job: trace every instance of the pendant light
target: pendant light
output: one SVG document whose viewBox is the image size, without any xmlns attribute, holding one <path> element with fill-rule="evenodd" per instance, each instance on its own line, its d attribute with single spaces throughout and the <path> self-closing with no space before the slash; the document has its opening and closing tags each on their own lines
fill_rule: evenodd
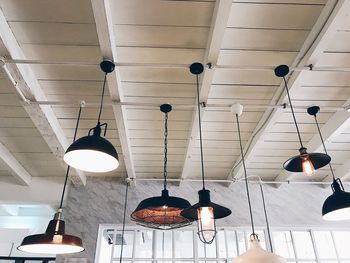
<svg viewBox="0 0 350 263">
<path fill-rule="evenodd" d="M 181 215 L 186 218 L 192 221 L 197 220 L 198 234 L 199 238 L 203 243 L 207 244 L 211 244 L 213 241 L 217 232 L 216 229 L 216 219 L 224 218 L 231 214 L 231 210 L 227 208 L 211 202 L 210 197 L 210 191 L 205 188 L 204 163 L 203 157 L 203 153 L 201 123 L 201 113 L 199 93 L 199 75 L 203 72 L 204 68 L 201 63 L 193 63 L 190 67 L 190 72 L 196 76 L 197 99 L 199 132 L 200 151 L 201 157 L 202 183 L 202 190 L 198 191 L 199 197 L 199 202 L 192 206 L 182 211 Z"/>
<path fill-rule="evenodd" d="M 119 165 L 119 161 L 117 152 L 113 145 L 107 140 L 101 136 L 101 128 L 104 127 L 104 136 L 106 135 L 107 127 L 107 123 L 100 124 L 100 121 L 103 105 L 107 74 L 113 72 L 115 67 L 114 63 L 108 60 L 105 60 L 100 63 L 101 70 L 105 73 L 104 77 L 102 93 L 98 117 L 96 126 L 88 131 L 88 135 L 77 140 L 68 147 L 64 156 L 64 161 L 69 165 L 77 169 L 88 172 L 100 173 L 115 170 Z"/>
<path fill-rule="evenodd" d="M 262 249 L 258 236 L 255 232 L 252 210 L 248 183 L 247 174 L 244 157 L 241 135 L 240 127 L 239 122 L 239 117 L 243 111 L 243 106 L 240 104 L 234 104 L 231 108 L 232 113 L 235 115 L 237 124 L 241 155 L 243 169 L 244 169 L 245 182 L 245 186 L 246 190 L 249 209 L 252 232 L 250 236 L 250 247 L 246 252 L 239 256 L 233 259 L 232 263 L 252 263 L 256 262 L 263 263 L 285 263 L 286 261 L 285 259 L 275 254 Z M 265 217 L 267 224 L 268 230 L 269 232 L 269 227 L 268 223 L 266 210 L 264 197 L 261 191 L 264 207 Z M 272 244 L 271 247 L 272 250 Z"/>
<path fill-rule="evenodd" d="M 149 228 L 165 230 L 178 228 L 190 225 L 192 221 L 180 215 L 182 210 L 191 206 L 189 202 L 182 198 L 170 196 L 167 187 L 167 164 L 168 156 L 167 158 L 168 148 L 168 113 L 172 110 L 172 106 L 169 104 L 164 104 L 160 106 L 160 111 L 164 113 L 165 117 L 164 128 L 164 173 L 163 171 L 164 179 L 164 188 L 162 191 L 160 196 L 148 198 L 140 202 L 140 203 L 131 215 L 131 219 L 138 224 Z"/>
<path fill-rule="evenodd" d="M 323 219 L 332 221 L 349 220 L 350 218 L 350 193 L 345 191 L 340 178 L 336 178 L 331 163 L 328 164 L 330 168 L 333 180 L 331 187 L 333 192 L 325 201 L 322 208 L 322 213 Z M 315 121 L 318 131 L 325 153 L 328 154 L 319 125 L 317 119 L 317 113 L 319 113 L 320 109 L 318 106 L 312 106 L 307 109 L 308 114 L 314 117 Z"/>
<path fill-rule="evenodd" d="M 21 251 L 30 253 L 47 254 L 59 254 L 76 253 L 84 251 L 84 249 L 81 238 L 76 236 L 70 235 L 65 234 L 65 223 L 62 218 L 63 202 L 68 179 L 70 168 L 68 165 L 66 172 L 65 179 L 60 202 L 59 208 L 53 219 L 49 223 L 45 233 L 41 234 L 37 234 L 28 236 L 24 238 L 21 244 L 17 249 Z M 78 115 L 73 142 L 76 137 L 83 104 L 81 104 Z"/>
<path fill-rule="evenodd" d="M 284 82 L 285 88 L 289 102 L 294 122 L 297 132 L 299 140 L 301 146 L 299 150 L 299 155 L 293 157 L 287 160 L 283 165 L 285 170 L 292 172 L 302 172 L 309 176 L 314 175 L 314 171 L 325 166 L 330 163 L 331 158 L 329 155 L 322 153 L 307 153 L 307 149 L 303 145 L 298 125 L 296 119 L 288 88 L 287 83 L 285 76 L 289 73 L 289 67 L 286 65 L 281 65 L 276 67 L 274 71 L 277 77 L 282 77 Z"/>
</svg>

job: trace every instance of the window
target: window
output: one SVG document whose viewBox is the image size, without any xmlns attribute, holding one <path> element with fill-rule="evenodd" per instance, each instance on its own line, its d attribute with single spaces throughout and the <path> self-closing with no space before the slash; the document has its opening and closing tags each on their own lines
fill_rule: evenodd
<svg viewBox="0 0 350 263">
<path fill-rule="evenodd" d="M 124 239 L 122 241 L 120 227 L 102 225 L 99 230 L 99 234 L 96 257 L 96 263 L 102 263 L 111 262 L 115 263 L 119 262 L 121 244 L 123 244 L 123 262 L 128 263 L 208 263 L 224 263 L 229 262 L 238 255 L 244 253 L 247 249 L 249 243 L 250 231 L 244 229 L 220 228 L 213 243 L 209 245 L 202 244 L 199 239 L 194 228 L 189 228 L 166 231 L 159 231 L 136 227 L 127 227 L 125 233 Z M 282 256 L 290 263 L 350 263 L 350 252 L 347 241 L 350 232 L 346 231 L 304 230 L 276 230 L 271 232 L 272 244 L 275 253 Z M 267 235 L 264 229 L 256 231 L 259 237 L 261 245 L 265 250 L 269 245 L 266 239 Z"/>
</svg>

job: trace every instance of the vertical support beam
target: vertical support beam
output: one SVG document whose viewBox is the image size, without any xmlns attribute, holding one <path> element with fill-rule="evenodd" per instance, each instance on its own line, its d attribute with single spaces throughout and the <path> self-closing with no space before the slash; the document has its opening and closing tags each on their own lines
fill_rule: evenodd
<svg viewBox="0 0 350 263">
<path fill-rule="evenodd" d="M 69 144 L 59 123 L 51 107 L 46 105 L 31 105 L 27 103 L 26 99 L 33 101 L 47 101 L 46 97 L 38 81 L 29 65 L 21 64 L 11 64 L 2 66 L 11 81 L 20 97 L 25 101 L 24 108 L 40 133 L 43 137 L 52 152 L 60 162 L 63 167 L 67 167 L 62 158 L 65 151 Z M 7 51 L 11 58 L 20 59 L 24 59 L 26 58 L 12 31 L 7 22 L 2 10 L 0 8 L 0 37 Z M 80 171 L 77 171 L 77 176 L 72 175 L 71 173 L 70 178 L 74 184 L 81 185 L 86 183 L 86 178 L 84 173 Z"/>
<path fill-rule="evenodd" d="M 201 102 L 205 102 L 207 101 L 215 70 L 221 47 L 222 42 L 229 17 L 232 5 L 232 1 L 228 0 L 217 0 L 215 6 L 210 30 L 208 38 L 206 52 L 204 58 L 204 63 L 206 64 L 210 63 L 213 68 L 205 67 L 204 71 L 202 75 L 202 80 L 200 88 L 200 93 L 199 97 Z M 181 179 L 185 179 L 191 172 L 192 163 L 191 157 L 193 149 L 197 140 L 199 131 L 198 120 L 198 111 L 196 107 L 193 112 L 191 128 L 188 141 L 184 163 L 181 176 Z M 202 108 L 202 116 L 206 113 Z"/>
<path fill-rule="evenodd" d="M 115 41 L 113 29 L 112 12 L 109 4 L 109 0 L 91 0 L 97 31 L 102 56 L 113 61 L 118 61 Z M 124 108 L 120 105 L 113 105 L 113 110 L 117 124 L 119 139 L 120 139 L 123 156 L 128 178 L 132 179 L 136 177 L 133 161 L 131 150 L 130 141 L 128 134 L 127 120 Z M 122 87 L 120 79 L 120 72 L 117 66 L 113 73 L 109 74 L 107 80 L 111 99 L 116 102 L 122 102 L 124 99 Z"/>
</svg>

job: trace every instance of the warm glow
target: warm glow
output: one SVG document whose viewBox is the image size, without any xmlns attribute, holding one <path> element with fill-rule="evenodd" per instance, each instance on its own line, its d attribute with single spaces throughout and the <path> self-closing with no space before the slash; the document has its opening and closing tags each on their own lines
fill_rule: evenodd
<svg viewBox="0 0 350 263">
<path fill-rule="evenodd" d="M 308 157 L 302 157 L 302 169 L 305 174 L 309 176 L 315 175 L 314 174 L 314 170 L 315 170 L 313 165 L 311 161 L 310 161 Z"/>
<path fill-rule="evenodd" d="M 349 220 L 350 218 L 350 207 L 345 207 L 347 208 L 343 208 L 332 211 L 327 213 L 328 214 L 323 215 L 323 219 L 325 220 L 334 221 Z"/>
<path fill-rule="evenodd" d="M 213 208 L 211 207 L 202 207 L 197 209 L 198 219 L 199 229 L 202 233 L 202 238 L 203 236 L 204 240 L 209 241 L 213 239 L 215 235 L 215 221 L 214 217 Z"/>
<path fill-rule="evenodd" d="M 119 165 L 119 161 L 111 155 L 99 151 L 91 150 L 83 149 L 85 150 L 76 150 L 67 152 L 64 156 L 64 161 L 72 167 L 83 171 L 97 173 L 108 172 L 116 169 Z"/>
</svg>

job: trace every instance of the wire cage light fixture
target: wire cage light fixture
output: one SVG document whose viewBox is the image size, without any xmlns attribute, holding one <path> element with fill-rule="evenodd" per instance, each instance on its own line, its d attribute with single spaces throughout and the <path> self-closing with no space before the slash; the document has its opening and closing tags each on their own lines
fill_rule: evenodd
<svg viewBox="0 0 350 263">
<path fill-rule="evenodd" d="M 160 106 L 160 111 L 163 112 L 165 117 L 164 122 L 164 167 L 163 165 L 164 187 L 160 196 L 148 198 L 141 201 L 137 207 L 131 215 L 131 219 L 140 225 L 150 228 L 164 230 L 174 229 L 190 225 L 192 221 L 182 216 L 181 215 L 182 210 L 191 206 L 188 201 L 180 197 L 170 196 L 167 187 L 167 182 L 168 142 L 168 113 L 172 111 L 172 106 L 169 104 L 164 104 Z"/>
<path fill-rule="evenodd" d="M 200 241 L 206 244 L 211 244 L 214 240 L 217 232 L 216 229 L 216 219 L 224 218 L 231 214 L 231 210 L 227 208 L 210 201 L 210 191 L 205 188 L 205 181 L 204 166 L 202 138 L 201 115 L 200 101 L 199 94 L 199 75 L 203 72 L 204 68 L 201 63 L 196 62 L 190 65 L 190 72 L 196 76 L 197 104 L 198 117 L 200 150 L 201 160 L 202 189 L 198 191 L 199 197 L 199 202 L 188 208 L 183 210 L 181 213 L 182 216 L 192 221 L 197 220 L 198 234 Z"/>
</svg>

